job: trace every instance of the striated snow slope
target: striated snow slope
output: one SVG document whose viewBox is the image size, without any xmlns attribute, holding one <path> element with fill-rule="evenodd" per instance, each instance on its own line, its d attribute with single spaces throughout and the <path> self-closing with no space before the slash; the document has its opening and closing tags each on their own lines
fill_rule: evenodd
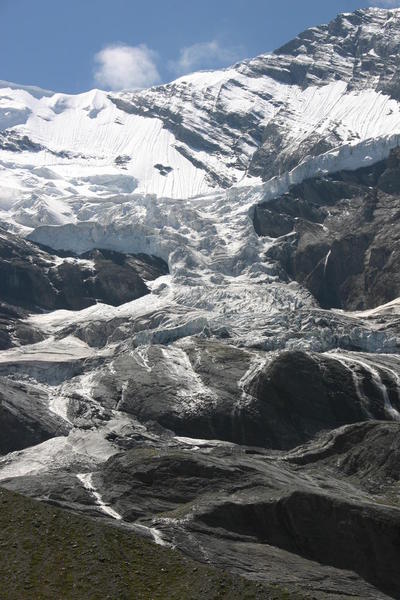
<svg viewBox="0 0 400 600">
<path fill-rule="evenodd" d="M 109 93 L 97 90 L 73 96 L 0 82 L 0 218 L 24 231 L 40 224 L 61 224 L 85 219 L 78 211 L 83 199 L 98 202 L 106 198 L 116 202 L 134 201 L 132 194 L 154 194 L 158 197 L 189 198 L 238 184 L 251 185 L 292 169 L 308 157 L 318 155 L 345 144 L 354 145 L 372 138 L 400 133 L 400 110 L 397 91 L 397 55 L 400 43 L 400 11 L 369 9 L 340 16 L 329 25 L 310 29 L 276 52 L 245 61 L 225 70 L 191 74 L 166 85 L 139 92 Z"/>
</svg>

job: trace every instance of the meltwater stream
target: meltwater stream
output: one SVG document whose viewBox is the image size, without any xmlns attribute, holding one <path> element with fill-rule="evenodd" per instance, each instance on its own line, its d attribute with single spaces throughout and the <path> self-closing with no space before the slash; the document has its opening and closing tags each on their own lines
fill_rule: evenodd
<svg viewBox="0 0 400 600">
<path fill-rule="evenodd" d="M 350 355 L 334 352 L 330 352 L 326 355 L 336 359 L 352 371 L 353 379 L 357 393 L 362 405 L 366 407 L 367 399 L 361 388 L 362 382 L 358 374 L 351 367 L 356 364 L 362 367 L 365 371 L 369 373 L 375 386 L 379 391 L 383 400 L 385 413 L 390 420 L 400 421 L 400 412 L 392 405 L 387 388 L 383 381 L 378 369 L 358 356 Z M 379 366 L 379 368 L 387 372 L 395 380 L 398 397 L 400 397 L 400 377 L 395 371 L 385 366 Z"/>
</svg>

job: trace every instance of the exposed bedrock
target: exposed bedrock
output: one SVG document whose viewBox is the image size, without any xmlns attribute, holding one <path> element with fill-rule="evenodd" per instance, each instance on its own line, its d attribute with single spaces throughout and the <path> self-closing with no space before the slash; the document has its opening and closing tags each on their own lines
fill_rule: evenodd
<svg viewBox="0 0 400 600">
<path fill-rule="evenodd" d="M 28 315 L 28 311 L 0 301 L 0 351 L 9 348 L 18 341 L 21 345 L 40 342 L 44 339 L 44 334 L 35 327 L 24 321 L 24 318 Z"/>
<path fill-rule="evenodd" d="M 113 504 L 126 520 L 132 521 L 173 510 L 197 499 L 203 494 L 213 496 L 237 488 L 245 487 L 250 481 L 249 474 L 253 474 L 251 469 L 247 472 L 246 468 L 242 468 L 228 459 L 227 463 L 217 456 L 208 456 L 207 454 L 177 450 L 160 451 L 149 448 L 139 448 L 119 455 L 107 462 L 102 472 L 96 475 L 96 485 L 109 490 L 104 497 Z M 222 455 L 227 451 L 222 450 Z"/>
<path fill-rule="evenodd" d="M 400 424 L 374 422 L 351 425 L 318 437 L 308 446 L 300 447 L 288 454 L 280 453 L 272 455 L 246 447 L 225 446 L 137 449 L 113 456 L 94 477 L 93 483 L 102 493 L 103 501 L 109 503 L 127 520 L 154 524 L 164 538 L 190 553 L 196 545 L 206 560 L 230 561 L 235 554 L 237 571 L 256 574 L 260 579 L 277 578 L 276 566 L 277 548 L 289 553 L 281 564 L 283 580 L 290 569 L 303 571 L 303 586 L 309 584 L 318 571 L 317 563 L 352 571 L 390 595 L 397 598 L 400 591 L 398 579 L 400 520 L 398 497 L 381 484 L 383 480 L 397 485 L 400 475 L 398 464 Z M 335 586 L 333 574 L 326 571 L 324 576 L 318 579 L 322 590 L 333 592 Z M 358 581 L 353 578 L 355 596 L 370 598 Z M 309 562 L 307 573 L 292 559 L 296 555 Z M 349 573 L 343 574 L 339 589 L 348 586 Z M 368 456 L 372 459 L 371 466 L 367 472 Z M 369 455 L 363 458 L 361 448 Z"/>
<path fill-rule="evenodd" d="M 343 569 L 353 570 L 384 591 L 394 594 L 399 593 L 398 573 L 400 522 L 400 510 L 387 507 L 376 509 L 372 503 L 352 502 L 333 495 L 299 490 L 277 500 L 268 501 L 267 498 L 246 504 L 227 501 L 200 516 L 200 520 L 213 529 L 223 529 L 245 536 L 250 536 L 260 542 L 281 548 L 292 553 L 297 553 L 309 559 Z"/>
<path fill-rule="evenodd" d="M 90 484 L 97 496 L 88 490 L 76 474 L 89 469 L 79 462 L 79 454 L 66 473 L 37 472 L 2 481 L 3 486 L 70 508 L 103 517 L 117 514 L 136 531 L 157 537 L 159 542 L 171 544 L 198 559 L 261 581 L 283 582 L 290 591 L 301 590 L 319 599 L 362 598 L 373 600 L 399 597 L 398 577 L 400 512 L 396 489 L 400 476 L 398 463 L 400 423 L 371 422 L 347 426 L 324 434 L 288 453 L 275 452 L 218 442 L 209 442 L 172 438 L 159 439 L 153 446 L 137 444 L 133 449 L 114 454 L 103 465 L 90 465 Z M 364 460 L 361 449 L 367 452 Z"/>
<path fill-rule="evenodd" d="M 243 423 L 250 429 L 252 415 L 235 418 L 236 407 L 240 405 L 242 394 L 240 381 L 251 365 L 252 357 L 250 353 L 215 340 L 187 339 L 168 346 L 156 345 L 134 349 L 128 349 L 115 358 L 109 371 L 100 373 L 92 392 L 93 397 L 100 402 L 106 397 L 113 401 L 118 410 L 130 413 L 143 422 L 154 421 L 180 435 L 227 440 L 241 440 Z"/>
<path fill-rule="evenodd" d="M 248 393 L 257 400 L 258 422 L 259 426 L 258 433 L 251 441 L 267 447 L 286 449 L 305 442 L 322 430 L 336 428 L 342 425 L 371 419 L 392 420 L 400 420 L 400 404 L 397 372 L 400 366 L 395 362 L 394 370 L 377 367 L 355 353 L 330 355 L 312 354 L 299 351 L 281 353 L 278 357 L 263 368 L 246 387 Z"/>
<path fill-rule="evenodd" d="M 306 465 L 308 469 L 318 471 L 322 465 L 336 473 L 351 478 L 354 483 L 370 492 L 383 494 L 389 503 L 396 500 L 396 487 L 400 479 L 400 449 L 399 422 L 378 423 L 373 421 L 346 426 L 340 429 L 325 433 L 311 441 L 306 445 L 294 450 L 287 456 L 287 460 L 293 464 Z"/>
<path fill-rule="evenodd" d="M 370 419 L 389 420 L 400 420 L 399 378 L 400 366 L 396 356 L 386 356 L 384 360 L 355 352 L 315 353 L 293 351 L 274 354 L 244 350 L 216 340 L 189 338 L 168 346 L 156 345 L 131 349 L 127 346 L 112 362 L 109 368 L 100 370 L 92 379 L 90 395 L 100 405 L 131 414 L 142 422 L 155 422 L 179 435 L 207 439 L 218 439 L 236 443 L 278 449 L 289 449 L 309 440 L 319 432 Z"/>
<path fill-rule="evenodd" d="M 24 437 L 14 432 L 14 417 L 20 423 L 33 422 L 34 444 L 59 434 L 60 423 L 84 429 L 103 424 L 115 414 L 129 414 L 143 424 L 155 423 L 177 435 L 211 440 L 216 439 L 234 443 L 286 451 L 312 439 L 316 434 L 348 424 L 371 420 L 400 421 L 400 362 L 397 356 L 344 351 L 320 353 L 297 350 L 273 353 L 240 348 L 212 338 L 189 337 L 168 345 L 157 344 L 137 347 L 128 339 L 120 344 L 113 355 L 106 352 L 102 354 L 71 336 L 53 342 L 50 348 L 44 342 L 4 353 L 0 365 L 0 380 L 3 402 L 8 411 L 14 397 L 13 419 L 4 416 L 2 428 L 5 438 L 10 435 L 16 439 L 14 449 L 25 447 Z"/>
<path fill-rule="evenodd" d="M 379 306 L 400 296 L 400 277 L 398 267 L 400 256 L 400 150 L 394 150 L 388 159 L 370 167 L 351 172 L 340 172 L 333 175 L 310 179 L 299 185 L 292 187 L 288 193 L 270 202 L 262 203 L 257 206 L 254 213 L 254 226 L 259 235 L 279 238 L 269 252 L 269 257 L 278 262 L 288 275 L 307 287 L 324 308 L 364 309 Z"/>
<path fill-rule="evenodd" d="M 10 304 L 34 310 L 45 310 L 64 309 L 79 310 L 100 301 L 114 305 L 118 305 L 149 293 L 144 280 L 153 279 L 168 271 L 167 265 L 162 260 L 144 255 L 124 255 L 120 253 L 106 250 L 93 250 L 80 256 L 65 254 L 61 257 L 53 255 L 32 243 L 3 230 L 0 239 L 0 276 L 2 281 L 1 300 Z"/>
<path fill-rule="evenodd" d="M 80 256 L 66 253 L 55 255 L 51 249 L 40 247 L 5 230 L 0 230 L 0 349 L 6 349 L 18 343 L 23 344 L 35 343 L 43 339 L 43 334 L 34 327 L 23 321 L 29 312 L 62 309 L 79 310 L 92 305 L 98 301 L 117 306 L 150 293 L 146 282 L 169 272 L 165 262 L 158 258 L 142 254 L 136 255 L 127 255 L 112 251 L 95 249 Z"/>
<path fill-rule="evenodd" d="M 32 446 L 42 442 L 57 435 L 63 435 L 69 430 L 64 420 L 48 410 L 48 395 L 33 385 L 24 382 L 0 381 L 0 454 L 4 454 Z"/>
</svg>

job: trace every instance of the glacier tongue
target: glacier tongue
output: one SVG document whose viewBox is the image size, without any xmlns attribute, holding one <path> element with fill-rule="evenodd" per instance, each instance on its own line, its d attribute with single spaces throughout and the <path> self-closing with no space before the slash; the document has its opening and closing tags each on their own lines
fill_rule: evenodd
<svg viewBox="0 0 400 600">
<path fill-rule="evenodd" d="M 256 203 L 270 200 L 287 192 L 290 187 L 310 177 L 338 171 L 344 168 L 356 169 L 373 163 L 388 156 L 391 149 L 399 145 L 400 135 L 394 134 L 383 138 L 367 140 L 357 145 L 345 145 L 317 157 L 306 160 L 292 171 L 260 185 L 234 187 L 228 190 L 184 200 L 135 195 L 131 203 L 96 203 L 89 206 L 91 220 L 57 226 L 45 225 L 36 228 L 27 238 L 58 250 L 70 250 L 79 253 L 98 247 L 129 253 L 153 254 L 164 259 L 169 265 L 170 275 L 152 283 L 152 297 L 137 300 L 124 307 L 93 307 L 70 317 L 76 322 L 127 317 L 135 318 L 142 313 L 142 305 L 151 314 L 158 310 L 168 310 L 170 314 L 168 324 L 163 323 L 161 336 L 157 334 L 145 335 L 143 331 L 136 335 L 137 343 L 174 341 L 183 335 L 192 335 L 208 328 L 213 331 L 225 328 L 232 338 L 251 345 L 262 338 L 258 333 L 274 315 L 316 307 L 315 302 L 309 293 L 294 282 L 288 284 L 281 281 L 275 264 L 265 259 L 265 253 L 277 240 L 257 236 L 250 216 Z M 59 314 L 32 317 L 31 321 L 46 328 L 46 323 L 59 321 L 62 327 L 68 320 L 67 315 L 62 310 Z"/>
</svg>

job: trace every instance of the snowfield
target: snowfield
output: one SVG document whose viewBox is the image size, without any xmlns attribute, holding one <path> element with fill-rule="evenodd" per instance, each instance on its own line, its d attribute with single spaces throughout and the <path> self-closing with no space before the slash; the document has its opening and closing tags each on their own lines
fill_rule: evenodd
<svg viewBox="0 0 400 600">
<path fill-rule="evenodd" d="M 394 32 L 400 18 L 396 10 L 388 20 L 385 11 L 365 11 L 362 25 L 354 25 L 350 14 L 340 16 L 340 27 L 347 33 L 346 41 L 364 35 L 364 65 L 369 77 L 360 71 L 359 57 L 339 52 L 337 45 L 344 42 L 340 35 L 328 35 L 324 27 L 310 30 L 313 39 L 286 54 L 285 49 L 240 63 L 228 69 L 185 76 L 169 84 L 135 93 L 111 93 L 95 90 L 74 96 L 0 82 L 0 218 L 22 230 L 44 224 L 58 225 L 85 219 L 82 203 L 131 203 L 137 196 L 154 195 L 158 198 L 189 199 L 235 185 L 250 185 L 261 183 L 257 154 L 265 148 L 274 155 L 274 176 L 292 170 L 291 155 L 299 162 L 342 146 L 356 147 L 366 141 L 400 134 L 400 104 L 383 89 L 382 78 L 375 75 L 385 60 L 372 49 L 377 33 L 395 49 L 398 40 Z M 382 158 L 386 151 L 385 143 L 380 150 L 377 146 L 371 160 Z M 306 81 L 287 73 L 308 72 Z M 388 73 L 394 58 L 389 57 L 387 67 Z"/>
</svg>

